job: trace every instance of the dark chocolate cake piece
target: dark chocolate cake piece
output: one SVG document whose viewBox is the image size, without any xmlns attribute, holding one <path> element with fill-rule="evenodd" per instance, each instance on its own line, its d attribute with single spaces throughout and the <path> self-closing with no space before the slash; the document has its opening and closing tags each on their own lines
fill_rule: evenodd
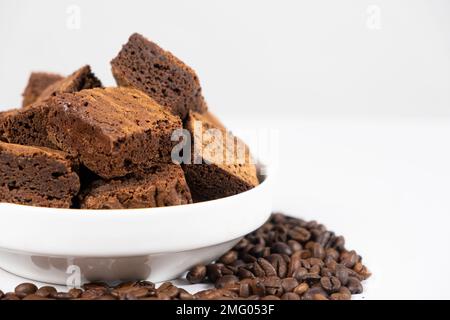
<svg viewBox="0 0 450 320">
<path fill-rule="evenodd" d="M 81 192 L 79 198 L 80 208 L 85 209 L 119 209 L 142 208 L 171 206 L 192 203 L 192 198 L 184 176 L 184 172 L 179 165 L 171 164 L 167 164 L 154 167 L 139 175 L 133 175 L 108 181 L 102 180 L 98 180 L 94 182 L 85 190 Z"/>
<path fill-rule="evenodd" d="M 251 189 L 259 184 L 256 167 L 253 162 L 248 147 L 239 139 L 235 137 L 218 125 L 215 120 L 211 121 L 209 117 L 199 113 L 194 112 L 190 112 L 184 127 L 190 131 L 192 142 L 192 163 L 183 165 L 185 172 L 186 178 L 195 202 L 201 201 L 212 200 L 237 194 Z"/>
<path fill-rule="evenodd" d="M 139 34 L 135 33 L 130 37 L 128 42 L 123 47 L 116 58 L 112 59 L 112 72 L 119 86 L 134 87 L 146 93 L 160 104 L 168 108 L 174 114 L 179 116 L 184 120 L 189 110 L 201 112 L 206 111 L 207 107 L 201 91 L 199 80 L 195 72 L 188 66 L 169 52 L 162 49 L 158 45 Z"/>
<path fill-rule="evenodd" d="M 4 202 L 47 207 L 68 208 L 71 206 L 73 197 L 79 192 L 80 186 L 79 178 L 76 172 L 77 168 L 76 161 L 67 154 L 62 152 L 46 148 L 25 146 L 0 142 L 0 202 Z"/>
<path fill-rule="evenodd" d="M 59 94 L 49 100 L 50 110 L 48 117 L 48 128 L 49 138 L 56 146 L 62 150 L 79 157 L 82 164 L 93 172 L 106 179 L 123 176 L 162 163 L 171 163 L 171 152 L 173 147 L 177 142 L 171 140 L 173 131 L 182 129 L 181 120 L 166 110 L 145 94 L 138 90 L 130 88 L 96 88 L 73 93 Z"/>
<path fill-rule="evenodd" d="M 22 106 L 26 106 L 36 101 L 38 97 L 42 94 L 45 89 L 54 83 L 58 81 L 63 79 L 64 77 L 58 74 L 42 72 L 33 72 L 30 76 L 26 87 L 22 95 L 23 97 Z"/>
</svg>

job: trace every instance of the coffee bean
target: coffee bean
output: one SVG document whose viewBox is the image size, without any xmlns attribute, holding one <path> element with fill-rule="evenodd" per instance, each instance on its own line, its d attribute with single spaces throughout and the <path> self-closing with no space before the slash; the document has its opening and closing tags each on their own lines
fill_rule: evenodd
<svg viewBox="0 0 450 320">
<path fill-rule="evenodd" d="M 180 287 L 178 297 L 181 300 L 193 300 L 194 298 L 194 296 L 184 289 L 181 289 Z"/>
<path fill-rule="evenodd" d="M 194 267 L 188 272 L 188 273 L 186 277 L 189 282 L 193 284 L 203 282 L 207 274 L 207 270 L 206 266 L 202 265 L 198 265 Z"/>
<path fill-rule="evenodd" d="M 81 296 L 83 292 L 81 289 L 73 288 L 71 289 L 70 289 L 68 293 L 75 299 L 81 297 Z"/>
<path fill-rule="evenodd" d="M 296 252 L 302 250 L 303 248 L 302 246 L 298 241 L 294 240 L 291 239 L 290 241 L 289 239 L 287 243 L 290 248 L 292 252 Z"/>
<path fill-rule="evenodd" d="M 281 242 L 277 242 L 273 244 L 271 248 L 272 250 L 272 252 L 282 254 L 290 255 L 292 254 L 292 250 L 288 244 Z"/>
<path fill-rule="evenodd" d="M 325 257 L 326 253 L 323 247 L 320 243 L 314 243 L 312 250 L 312 254 L 314 258 L 323 259 Z"/>
<path fill-rule="evenodd" d="M 255 276 L 251 271 L 246 268 L 242 267 L 241 266 L 238 270 L 238 277 L 241 279 L 251 278 L 255 278 Z"/>
<path fill-rule="evenodd" d="M 239 281 L 238 277 L 237 277 L 233 275 L 224 275 L 217 280 L 215 284 L 215 287 L 220 289 L 225 287 L 231 284 L 234 284 L 238 282 Z"/>
<path fill-rule="evenodd" d="M 5 294 L 4 295 L 2 299 L 3 300 L 22 300 L 14 293 L 9 292 Z"/>
<path fill-rule="evenodd" d="M 336 265 L 335 269 L 336 271 L 336 277 L 338 278 L 342 285 L 347 285 L 348 279 L 349 279 L 349 275 L 348 268 L 343 265 Z"/>
<path fill-rule="evenodd" d="M 237 251 L 233 250 L 231 250 L 229 251 L 221 257 L 220 256 L 219 261 L 226 265 L 227 265 L 231 264 L 237 260 L 238 256 L 238 255 Z"/>
<path fill-rule="evenodd" d="M 349 277 L 346 286 L 352 294 L 358 294 L 363 292 L 363 289 L 361 283 L 357 278 L 353 277 Z"/>
<path fill-rule="evenodd" d="M 338 278 L 334 277 L 322 277 L 320 280 L 321 285 L 327 292 L 332 293 L 336 292 L 340 289 L 341 285 L 341 284 Z"/>
<path fill-rule="evenodd" d="M 311 236 L 311 234 L 307 229 L 300 227 L 294 227 L 293 229 L 288 232 L 289 236 L 294 240 L 301 242 L 305 242 L 309 240 Z"/>
<path fill-rule="evenodd" d="M 296 293 L 291 292 L 287 292 L 285 293 L 281 296 L 281 300 L 300 300 L 299 294 L 298 296 Z"/>
<path fill-rule="evenodd" d="M 302 296 L 305 292 L 309 290 L 309 285 L 306 283 L 302 283 L 300 284 L 295 288 L 294 288 L 293 292 L 300 296 Z"/>
<path fill-rule="evenodd" d="M 259 258 L 257 261 L 258 264 L 262 269 L 264 273 L 263 277 L 264 276 L 269 277 L 278 275 L 275 269 L 269 261 L 263 258 Z"/>
<path fill-rule="evenodd" d="M 245 298 L 249 297 L 250 295 L 251 290 L 250 289 L 250 284 L 248 283 L 240 283 L 239 292 L 239 296 Z"/>
<path fill-rule="evenodd" d="M 37 290 L 35 294 L 40 296 L 44 298 L 47 298 L 52 296 L 52 295 L 57 293 L 57 291 L 54 287 L 48 286 L 43 286 Z"/>
<path fill-rule="evenodd" d="M 34 284 L 28 283 L 22 283 L 16 287 L 14 291 L 16 296 L 20 298 L 23 298 L 27 296 L 27 295 L 34 294 L 38 289 Z"/>
<path fill-rule="evenodd" d="M 286 292 L 291 292 L 299 285 L 298 281 L 294 278 L 286 278 L 281 280 L 281 285 L 285 293 Z"/>
<path fill-rule="evenodd" d="M 171 298 L 173 298 L 177 296 L 179 292 L 179 288 L 175 286 L 170 282 L 164 282 L 157 290 L 157 294 L 164 294 L 170 297 Z"/>
</svg>

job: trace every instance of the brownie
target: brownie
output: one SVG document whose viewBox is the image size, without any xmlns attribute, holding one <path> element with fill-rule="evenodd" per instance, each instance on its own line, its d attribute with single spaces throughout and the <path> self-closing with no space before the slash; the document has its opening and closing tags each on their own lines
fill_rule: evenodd
<svg viewBox="0 0 450 320">
<path fill-rule="evenodd" d="M 0 133 L 3 137 L 3 140 L 12 143 L 24 145 L 46 147 L 56 149 L 58 148 L 48 139 L 47 128 L 47 121 L 49 108 L 47 103 L 45 102 L 37 102 L 19 109 L 6 112 L 0 115 Z"/>
<path fill-rule="evenodd" d="M 56 74 L 52 73 L 40 72 L 33 72 L 30 76 L 26 87 L 22 95 L 23 97 L 22 106 L 26 106 L 36 101 L 38 97 L 42 94 L 44 90 L 52 84 L 58 81 L 63 79 L 63 76 Z"/>
<path fill-rule="evenodd" d="M 94 88 L 102 86 L 101 81 L 93 74 L 89 65 L 85 65 L 70 75 L 52 84 L 46 88 L 36 100 L 37 102 L 41 102 L 58 93 L 71 93 L 81 91 L 81 90 Z"/>
<path fill-rule="evenodd" d="M 163 106 L 169 108 L 173 114 L 177 115 L 184 119 L 189 110 L 200 112 L 206 111 L 207 107 L 201 91 L 199 80 L 195 72 L 188 66 L 169 52 L 161 48 L 156 44 L 139 34 L 135 33 L 129 39 L 117 56 L 111 62 L 113 74 L 119 86 L 134 87 L 145 92 Z"/>
<path fill-rule="evenodd" d="M 7 110 L 9 111 L 4 111 L 0 112 L 0 141 L 8 142 L 8 138 L 7 140 L 5 129 L 6 131 L 6 125 L 5 125 L 9 115 L 14 114 L 18 111 L 16 110 Z"/>
<path fill-rule="evenodd" d="M 50 111 L 48 117 L 48 137 L 60 149 L 74 155 L 78 156 L 82 164 L 90 170 L 105 179 L 123 176 L 150 167 L 157 163 L 171 163 L 171 151 L 176 142 L 171 140 L 171 136 L 174 130 L 182 130 L 181 120 L 166 110 L 145 94 L 138 90 L 129 88 L 96 88 L 73 93 L 59 94 L 48 101 Z"/>
<path fill-rule="evenodd" d="M 0 202 L 5 202 L 37 206 L 67 208 L 71 206 L 73 197 L 79 192 L 80 186 L 79 178 L 76 172 L 77 164 L 68 154 L 58 151 L 40 147 L 23 146 L 15 144 L 0 142 Z"/>
<path fill-rule="evenodd" d="M 192 149 L 192 160 L 191 164 L 184 164 L 183 168 L 185 172 L 186 178 L 192 194 L 194 202 L 212 200 L 237 194 L 251 189 L 259 184 L 256 167 L 253 163 L 248 147 L 241 141 L 225 130 L 220 128 L 210 119 L 206 115 L 194 112 L 190 112 L 185 123 L 185 127 L 190 131 L 194 147 L 196 143 L 200 145 Z M 215 132 L 220 135 L 221 139 L 216 139 L 216 136 L 207 134 L 209 129 L 215 129 Z M 196 151 L 197 147 L 201 148 L 203 152 L 199 152 L 197 158 Z M 223 151 L 222 158 L 217 156 L 219 151 Z M 233 141 L 231 145 L 227 143 L 227 139 Z M 240 152 L 235 151 L 239 148 Z"/>
<path fill-rule="evenodd" d="M 166 164 L 152 167 L 146 172 L 139 175 L 132 175 L 107 181 L 103 180 L 98 180 L 94 182 L 85 190 L 81 192 L 79 196 L 80 206 L 83 209 L 119 209 L 142 208 L 159 207 L 179 205 L 192 203 L 192 199 L 189 188 L 186 182 L 183 171 L 179 165 L 171 164 Z"/>
</svg>

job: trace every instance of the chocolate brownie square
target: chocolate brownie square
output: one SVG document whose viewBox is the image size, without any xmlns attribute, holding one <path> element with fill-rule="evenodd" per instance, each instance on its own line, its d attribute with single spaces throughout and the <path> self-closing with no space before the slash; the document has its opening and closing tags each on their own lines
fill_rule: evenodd
<svg viewBox="0 0 450 320">
<path fill-rule="evenodd" d="M 142 208 L 159 207 L 179 205 L 192 203 L 192 199 L 189 188 L 186 182 L 183 171 L 179 165 L 171 164 L 154 166 L 142 174 L 119 178 L 108 181 L 102 180 L 98 180 L 94 182 L 85 190 L 81 192 L 79 196 L 80 206 L 83 209 L 119 209 Z"/>
<path fill-rule="evenodd" d="M 8 138 L 7 140 L 5 129 L 6 131 L 6 122 L 9 115 L 14 114 L 18 111 L 16 110 L 10 110 L 6 111 L 0 112 L 0 141 L 8 142 Z"/>
<path fill-rule="evenodd" d="M 23 97 L 22 106 L 26 106 L 36 101 L 38 97 L 42 94 L 44 90 L 52 84 L 58 81 L 63 79 L 64 77 L 60 75 L 52 73 L 40 72 L 33 72 L 30 76 L 26 87 L 22 95 Z"/>
<path fill-rule="evenodd" d="M 58 148 L 71 154 L 79 156 L 81 163 L 93 172 L 105 179 L 123 176 L 152 166 L 159 163 L 171 163 L 171 151 L 176 142 L 171 140 L 173 130 L 182 130 L 182 124 L 180 119 L 170 113 L 141 91 L 129 88 L 96 88 L 73 93 L 59 94 L 49 100 L 50 110 L 48 117 L 48 130 L 49 138 Z"/>
<path fill-rule="evenodd" d="M 101 81 L 93 74 L 89 65 L 87 65 L 82 67 L 70 75 L 48 86 L 36 100 L 37 102 L 41 102 L 58 93 L 71 93 L 81 91 L 81 90 L 94 88 L 102 86 Z"/>
<path fill-rule="evenodd" d="M 210 119 L 207 115 L 194 112 L 190 112 L 184 127 L 190 132 L 192 141 L 192 160 L 190 164 L 184 164 L 183 167 L 188 184 L 195 202 L 217 199 L 237 194 L 248 190 L 258 185 L 259 181 L 257 175 L 257 171 L 247 146 L 240 140 L 222 128 L 218 127 L 216 123 Z"/>
<path fill-rule="evenodd" d="M 146 93 L 160 104 L 170 109 L 172 113 L 179 116 L 184 120 L 189 110 L 203 112 L 207 109 L 206 104 L 202 95 L 200 83 L 195 71 L 169 52 L 164 50 L 154 43 L 143 37 L 142 35 L 135 33 L 130 37 L 128 42 L 123 46 L 117 57 L 112 60 L 112 72 L 119 86 L 134 87 Z"/>
<path fill-rule="evenodd" d="M 66 153 L 45 148 L 25 146 L 0 142 L 0 202 L 5 202 L 37 206 L 65 208 L 69 208 L 72 203 L 72 198 L 79 192 L 80 184 L 79 178 L 76 172 L 77 165 L 75 161 Z"/>
<path fill-rule="evenodd" d="M 3 140 L 12 143 L 24 145 L 46 147 L 54 149 L 58 149 L 48 138 L 47 129 L 48 105 L 45 101 L 35 103 L 16 110 L 9 111 L 1 115 L 0 116 L 0 133 L 3 137 Z"/>
</svg>

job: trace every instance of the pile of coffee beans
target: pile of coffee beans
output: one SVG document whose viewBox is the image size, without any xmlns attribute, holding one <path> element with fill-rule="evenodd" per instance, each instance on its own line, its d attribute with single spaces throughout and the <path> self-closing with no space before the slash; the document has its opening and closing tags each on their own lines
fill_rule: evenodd
<svg viewBox="0 0 450 320">
<path fill-rule="evenodd" d="M 67 292 L 58 292 L 54 287 L 46 286 L 39 288 L 29 283 L 23 283 L 16 287 L 14 292 L 6 293 L 0 292 L 0 299 L 5 300 L 33 300 L 54 299 L 87 300 L 183 300 L 238 299 L 263 300 L 349 300 L 353 294 L 362 293 L 363 289 L 361 282 L 372 275 L 362 263 L 362 258 L 354 251 L 346 251 L 344 238 L 336 235 L 314 220 L 309 222 L 279 214 L 273 214 L 270 220 L 257 230 L 244 238 L 231 250 L 226 253 L 217 261 L 208 265 L 197 265 L 188 272 L 186 278 L 191 283 L 213 283 L 215 288 L 198 292 L 193 294 L 168 282 L 164 283 L 157 288 L 153 283 L 146 281 L 135 281 L 123 283 L 117 286 L 109 286 L 103 283 L 91 283 L 83 285 L 82 289 L 72 289 Z"/>
</svg>

